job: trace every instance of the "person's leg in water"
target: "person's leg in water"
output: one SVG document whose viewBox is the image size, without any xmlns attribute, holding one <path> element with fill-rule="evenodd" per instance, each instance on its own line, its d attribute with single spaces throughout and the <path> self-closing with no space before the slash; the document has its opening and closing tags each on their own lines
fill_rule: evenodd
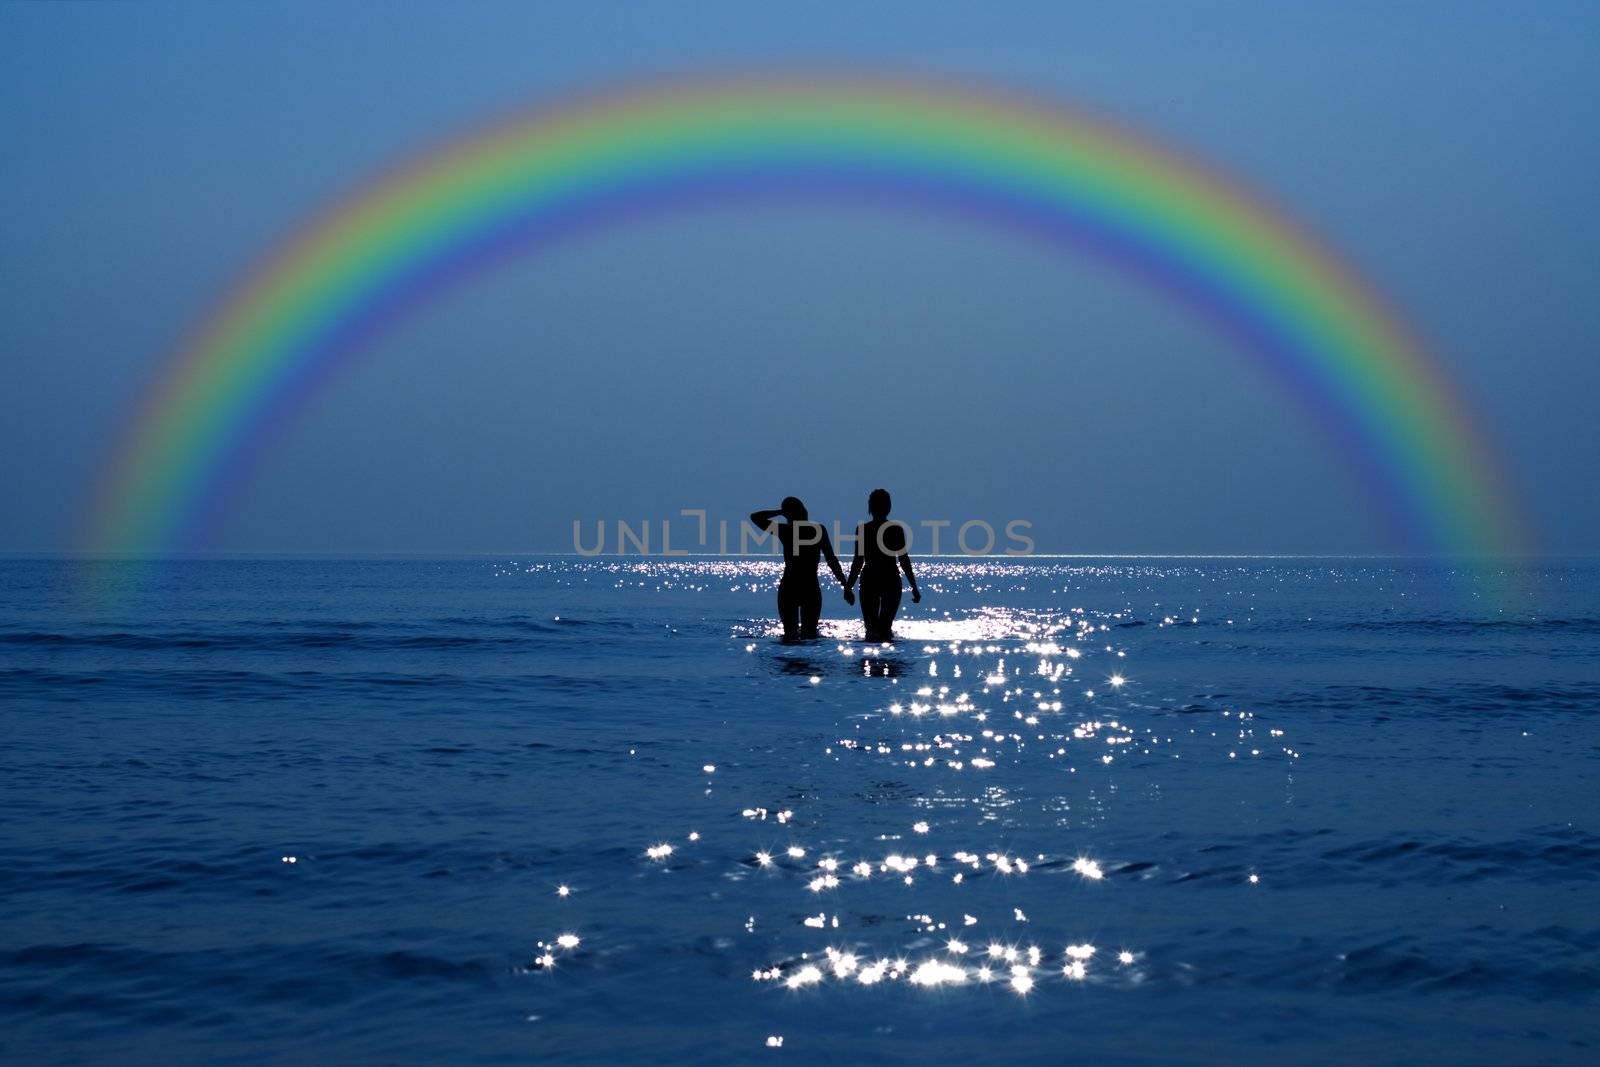
<svg viewBox="0 0 1600 1067">
<path fill-rule="evenodd" d="M 798 595 L 798 608 L 800 635 L 802 639 L 818 637 L 822 596 L 819 582 L 813 580 L 808 587 Z"/>
<path fill-rule="evenodd" d="M 876 621 L 878 614 L 878 593 L 869 582 L 863 580 L 859 594 L 859 604 L 864 627 L 864 641 L 873 642 L 877 640 Z"/>
<path fill-rule="evenodd" d="M 784 640 L 793 640 L 801 636 L 801 595 L 797 593 L 792 582 L 780 581 L 778 592 L 778 611 L 783 630 Z"/>
<path fill-rule="evenodd" d="M 897 574 L 891 582 L 886 582 L 879 599 L 878 629 L 881 635 L 881 641 L 894 641 L 893 626 L 902 598 L 902 588 Z"/>
<path fill-rule="evenodd" d="M 893 640 L 892 627 L 903 593 L 897 572 L 881 577 L 863 577 L 862 589 L 863 618 L 868 632 L 866 637 L 870 641 L 886 642 Z"/>
</svg>

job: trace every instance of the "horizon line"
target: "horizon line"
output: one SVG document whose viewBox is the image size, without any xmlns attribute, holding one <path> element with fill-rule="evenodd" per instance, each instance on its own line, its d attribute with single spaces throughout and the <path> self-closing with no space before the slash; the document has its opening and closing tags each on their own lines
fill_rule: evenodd
<svg viewBox="0 0 1600 1067">
<path fill-rule="evenodd" d="M 734 553 L 682 551 L 668 555 L 659 553 L 585 553 L 538 550 L 380 550 L 358 551 L 297 550 L 198 550 L 156 553 L 126 553 L 65 549 L 48 550 L 0 550 L 0 559 L 61 559 L 166 562 L 213 559 L 365 559 L 382 558 L 445 559 L 524 557 L 546 557 L 597 560 L 767 559 L 778 563 L 783 558 L 778 553 Z M 914 558 L 940 560 L 1116 559 L 1289 559 L 1452 561 L 1506 562 L 1561 559 L 1597 559 L 1600 552 L 1534 553 L 1514 555 L 1374 552 L 1115 552 L 952 553 L 913 553 Z"/>
</svg>

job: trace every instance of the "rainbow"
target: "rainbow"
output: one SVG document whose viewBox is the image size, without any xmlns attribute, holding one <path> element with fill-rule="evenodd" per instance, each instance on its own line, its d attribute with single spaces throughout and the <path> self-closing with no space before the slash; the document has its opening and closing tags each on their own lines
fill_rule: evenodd
<svg viewBox="0 0 1600 1067">
<path fill-rule="evenodd" d="M 1332 433 L 1414 543 L 1441 554 L 1504 557 L 1522 546 L 1518 510 L 1456 391 L 1394 313 L 1338 259 L 1278 209 L 1195 161 L 1097 118 L 1040 101 L 942 82 L 872 77 L 751 75 L 637 86 L 505 118 L 364 184 L 272 250 L 195 328 L 132 417 L 90 505 L 86 547 L 98 553 L 161 554 L 186 547 L 287 414 L 379 329 L 464 276 L 512 252 L 540 247 L 566 234 L 668 208 L 776 196 L 848 197 L 981 219 L 1100 256 L 1193 308 L 1287 386 Z"/>
</svg>

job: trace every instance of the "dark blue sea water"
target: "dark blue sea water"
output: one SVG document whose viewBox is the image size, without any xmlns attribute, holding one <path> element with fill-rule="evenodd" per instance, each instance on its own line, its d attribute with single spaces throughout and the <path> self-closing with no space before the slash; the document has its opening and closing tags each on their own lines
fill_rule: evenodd
<svg viewBox="0 0 1600 1067">
<path fill-rule="evenodd" d="M 17 1063 L 981 1062 L 1058 1063 L 1594 1063 L 1600 1060 L 1600 568 L 1579 562 L 1529 568 L 1509 610 L 1474 595 L 1476 581 L 1437 564 L 1361 560 L 949 560 L 924 563 L 924 604 L 906 607 L 896 647 L 863 646 L 835 592 L 826 640 L 787 647 L 773 639 L 770 561 L 535 559 L 195 560 L 165 566 L 121 598 L 97 598 L 67 560 L 0 560 L 0 1058 Z"/>
</svg>

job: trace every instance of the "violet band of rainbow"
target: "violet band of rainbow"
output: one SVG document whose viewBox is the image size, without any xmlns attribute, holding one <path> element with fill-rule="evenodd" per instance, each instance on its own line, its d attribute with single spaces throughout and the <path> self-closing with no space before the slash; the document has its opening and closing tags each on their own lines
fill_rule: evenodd
<svg viewBox="0 0 1600 1067">
<path fill-rule="evenodd" d="M 1098 254 L 1175 296 L 1218 326 L 1310 407 L 1398 520 L 1431 552 L 1499 558 L 1526 551 L 1526 536 L 1505 477 L 1456 389 L 1393 311 L 1335 255 L 1283 212 L 1202 165 L 1101 120 L 1043 103 L 947 83 L 831 75 L 740 77 L 639 87 L 520 115 L 430 152 L 358 189 L 285 240 L 203 318 L 135 413 L 92 504 L 86 549 L 153 555 L 181 549 L 198 516 L 219 506 L 241 467 L 304 398 L 377 329 L 485 263 L 589 227 L 621 224 L 648 211 L 766 196 L 843 196 L 985 219 Z"/>
</svg>

